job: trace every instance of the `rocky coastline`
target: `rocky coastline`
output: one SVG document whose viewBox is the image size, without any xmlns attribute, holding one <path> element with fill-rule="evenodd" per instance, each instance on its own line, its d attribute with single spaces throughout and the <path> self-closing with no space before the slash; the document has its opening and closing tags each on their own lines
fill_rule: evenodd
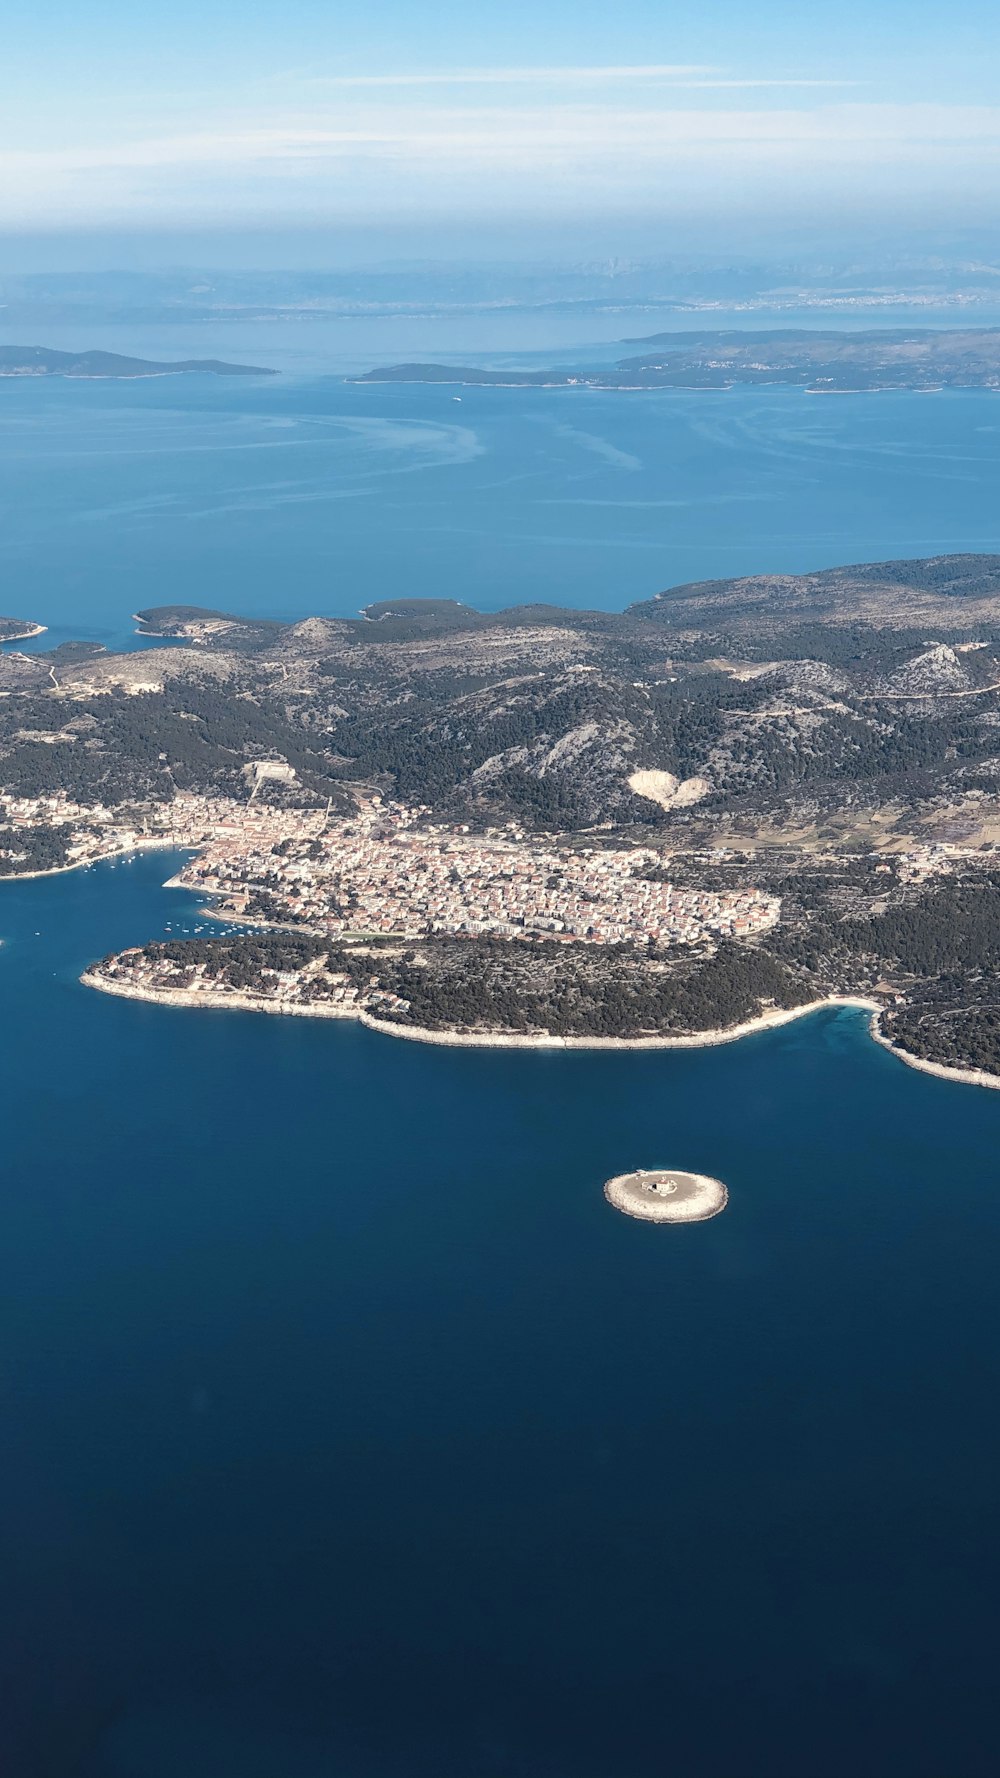
<svg viewBox="0 0 1000 1778">
<path fill-rule="evenodd" d="M 979 1069 L 965 1069 L 935 1062 L 915 1055 L 898 1046 L 883 1034 L 877 1014 L 873 1014 L 869 1024 L 869 1032 L 874 1041 L 908 1066 L 914 1069 L 954 1083 L 972 1085 L 995 1090 L 1000 1089 L 1000 1075 L 995 1075 Z"/>
<path fill-rule="evenodd" d="M 449 1030 L 405 1025 L 398 1021 L 379 1018 L 362 1008 L 346 1008 L 315 1002 L 308 1005 L 239 991 L 150 989 L 107 977 L 97 969 L 88 969 L 79 978 L 83 985 L 119 997 L 178 1007 L 226 1009 L 292 1016 L 354 1020 L 372 1030 L 402 1039 L 448 1047 L 603 1051 L 626 1050 L 656 1050 L 713 1047 L 776 1028 L 823 1009 L 853 1007 L 871 1012 L 873 1028 L 880 1008 L 877 1002 L 859 997 L 831 996 L 793 1008 L 773 1011 L 731 1027 L 667 1036 L 644 1035 L 632 1038 L 592 1037 L 567 1037 L 541 1032 L 532 1034 Z M 877 1040 L 894 1054 L 903 1055 L 880 1034 Z"/>
<path fill-rule="evenodd" d="M 461 1031 L 410 1026 L 378 1017 L 365 1010 L 314 1003 L 310 1006 L 233 991 L 150 990 L 113 980 L 89 969 L 79 979 L 83 985 L 119 997 L 178 1007 L 244 1011 L 300 1017 L 352 1020 L 382 1035 L 438 1046 L 480 1049 L 526 1049 L 582 1052 L 687 1049 L 714 1047 L 777 1028 L 824 1009 L 853 1008 L 869 1012 L 868 1033 L 887 1052 L 910 1067 L 954 1083 L 1000 1090 L 1000 1077 L 981 1070 L 955 1068 L 917 1057 L 891 1042 L 881 1031 L 879 1020 L 881 1008 L 878 1002 L 859 996 L 831 996 L 788 1009 L 766 1013 L 732 1027 L 668 1036 L 641 1036 L 632 1038 L 566 1037 L 544 1033 L 524 1034 Z"/>
</svg>

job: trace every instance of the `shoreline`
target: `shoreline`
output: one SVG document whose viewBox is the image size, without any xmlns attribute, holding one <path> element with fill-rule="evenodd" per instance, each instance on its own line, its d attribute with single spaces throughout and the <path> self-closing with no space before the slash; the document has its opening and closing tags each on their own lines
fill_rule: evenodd
<svg viewBox="0 0 1000 1778">
<path fill-rule="evenodd" d="M 954 1083 L 1000 1091 L 1000 1077 L 979 1069 L 964 1069 L 918 1057 L 891 1042 L 880 1029 L 881 1003 L 860 995 L 829 996 L 788 1009 L 776 1009 L 734 1026 L 678 1035 L 615 1038 L 437 1030 L 381 1019 L 363 1010 L 347 1010 L 321 1004 L 306 1006 L 238 993 L 207 992 L 192 996 L 185 991 L 152 991 L 110 981 L 88 968 L 78 978 L 82 985 L 111 995 L 156 1004 L 319 1018 L 350 1019 L 382 1035 L 439 1046 L 484 1049 L 534 1049 L 564 1051 L 668 1050 L 714 1047 L 777 1028 L 824 1009 L 852 1007 L 869 1012 L 868 1033 L 872 1040 L 906 1066 Z M 0 886 L 63 874 L 148 850 L 185 850 L 176 839 L 151 839 L 104 854 L 40 871 L 22 872 L 0 877 Z M 205 916 L 264 927 L 270 924 L 237 915 L 225 915 L 206 905 Z M 171 878 L 165 886 L 192 888 Z"/>
<path fill-rule="evenodd" d="M 511 382 L 450 379 L 409 379 L 366 375 L 361 377 L 345 377 L 345 383 L 361 386 L 517 391 L 582 391 L 595 394 L 616 393 L 666 393 L 725 394 L 742 389 L 754 391 L 788 390 L 806 395 L 831 396 L 886 393 L 919 394 L 977 391 L 997 393 L 997 384 L 988 382 L 926 385 L 889 383 L 827 388 L 807 384 L 777 380 L 757 383 L 739 379 L 730 382 L 710 384 L 658 383 L 593 383 L 581 378 L 576 381 L 534 382 L 515 381 Z"/>
<path fill-rule="evenodd" d="M 871 1039 L 904 1065 L 954 1083 L 1000 1091 L 1000 1077 L 982 1070 L 958 1068 L 920 1058 L 893 1044 L 880 1029 L 881 1004 L 863 996 L 830 996 L 793 1008 L 774 1011 L 731 1027 L 671 1036 L 645 1036 L 632 1038 L 570 1037 L 548 1034 L 479 1033 L 430 1029 L 381 1019 L 362 1008 L 355 1010 L 319 1003 L 307 1006 L 238 992 L 200 992 L 193 995 L 184 990 L 149 990 L 111 981 L 88 968 L 79 978 L 81 985 L 122 998 L 189 1009 L 201 1007 L 287 1016 L 351 1020 L 381 1035 L 437 1046 L 497 1050 L 527 1049 L 569 1052 L 656 1051 L 715 1047 L 778 1028 L 815 1013 L 833 1008 L 852 1008 L 870 1013 L 866 1028 Z"/>
<path fill-rule="evenodd" d="M 458 1047 L 547 1049 L 577 1051 L 654 1050 L 715 1047 L 785 1025 L 824 1008 L 854 1006 L 876 1014 L 880 1009 L 876 1002 L 861 998 L 836 996 L 805 1003 L 792 1009 L 777 1009 L 734 1026 L 669 1036 L 603 1037 L 456 1032 L 403 1025 L 362 1012 L 358 1017 L 372 1029 L 410 1040 Z"/>
<path fill-rule="evenodd" d="M 612 1177 L 605 1184 L 604 1195 L 608 1203 L 621 1213 L 635 1220 L 648 1223 L 680 1225 L 711 1220 L 726 1208 L 729 1198 L 728 1188 L 720 1181 L 710 1176 L 678 1171 L 665 1188 L 655 1185 L 641 1197 L 643 1179 L 651 1173 L 672 1175 L 673 1169 L 641 1169 Z M 687 1181 L 686 1189 L 678 1186 L 678 1180 Z M 682 1197 L 666 1195 L 683 1190 Z"/>
<path fill-rule="evenodd" d="M 485 1049 L 532 1049 L 572 1051 L 661 1050 L 714 1047 L 773 1029 L 823 1009 L 852 1007 L 869 1012 L 868 1033 L 874 1042 L 908 1067 L 954 1083 L 1000 1091 L 1000 1075 L 938 1063 L 914 1055 L 893 1044 L 880 1029 L 881 1004 L 864 996 L 829 996 L 788 1009 L 776 1009 L 734 1026 L 678 1035 L 615 1038 L 437 1030 L 380 1019 L 362 1009 L 355 1011 L 319 1004 L 307 1006 L 274 1001 L 242 993 L 205 992 L 193 997 L 184 991 L 140 989 L 123 983 L 114 983 L 88 968 L 78 978 L 82 985 L 109 994 L 153 1004 L 255 1012 L 304 1017 L 350 1019 L 382 1035 L 439 1046 Z M 0 886 L 68 873 L 144 851 L 187 849 L 175 839 L 150 839 L 100 855 L 39 871 L 19 872 L 0 877 Z M 205 916 L 264 928 L 270 924 L 234 914 L 223 914 L 206 905 Z M 171 877 L 165 887 L 194 888 Z"/>
<path fill-rule="evenodd" d="M 2 644 L 5 646 L 11 643 L 27 639 L 34 639 L 47 632 L 48 626 L 41 624 L 35 624 L 27 628 L 2 638 Z"/>
<path fill-rule="evenodd" d="M 194 994 L 182 989 L 148 989 L 108 979 L 90 968 L 78 978 L 82 984 L 102 992 L 149 1003 L 192 1008 L 207 1007 L 281 1015 L 351 1019 L 379 1033 L 407 1040 L 448 1047 L 595 1051 L 672 1049 L 714 1047 L 790 1023 L 804 1016 L 831 1007 L 856 1007 L 876 1015 L 880 1009 L 876 1002 L 858 997 L 829 997 L 789 1009 L 776 1010 L 735 1026 L 670 1036 L 641 1036 L 632 1038 L 563 1036 L 545 1033 L 461 1032 L 406 1025 L 368 1013 L 365 1009 L 343 1009 L 319 1002 L 311 1005 L 278 1001 L 240 991 L 201 991 Z"/>
<path fill-rule="evenodd" d="M 85 869 L 93 865 L 134 856 L 141 851 L 164 850 L 183 850 L 188 849 L 176 841 L 151 839 L 143 842 L 139 842 L 92 857 L 76 860 L 61 866 L 47 868 L 43 870 L 29 871 L 0 875 L 0 885 L 7 883 L 17 883 Z"/>
<path fill-rule="evenodd" d="M 265 998 L 240 992 L 205 991 L 193 994 L 183 990 L 146 990 L 124 983 L 113 982 L 88 968 L 78 978 L 81 985 L 117 997 L 150 1003 L 185 1008 L 206 1008 L 312 1017 L 346 1019 L 365 1023 L 365 1014 L 327 1005 L 306 1006 L 290 1003 L 279 1004 Z"/>
<path fill-rule="evenodd" d="M 1000 1090 L 1000 1076 L 978 1069 L 966 1069 L 936 1062 L 917 1056 L 895 1045 L 882 1033 L 877 1013 L 869 1022 L 869 1034 L 875 1042 L 909 1067 L 958 1084 L 972 1085 L 993 1090 Z"/>
</svg>

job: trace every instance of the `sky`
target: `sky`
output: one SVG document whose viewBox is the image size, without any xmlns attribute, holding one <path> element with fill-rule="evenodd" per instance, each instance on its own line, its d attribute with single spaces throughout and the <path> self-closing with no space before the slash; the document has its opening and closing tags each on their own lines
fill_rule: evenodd
<svg viewBox="0 0 1000 1778">
<path fill-rule="evenodd" d="M 0 134 L 0 234 L 118 230 L 146 235 L 182 230 L 373 230 L 411 245 L 422 231 L 485 246 L 511 228 L 603 234 L 609 248 L 651 222 L 769 230 L 854 222 L 872 227 L 992 226 L 1000 220 L 1000 97 L 995 93 L 1000 7 L 978 1 L 898 0 L 707 0 L 681 6 L 654 0 L 318 0 L 6 0 Z"/>
</svg>

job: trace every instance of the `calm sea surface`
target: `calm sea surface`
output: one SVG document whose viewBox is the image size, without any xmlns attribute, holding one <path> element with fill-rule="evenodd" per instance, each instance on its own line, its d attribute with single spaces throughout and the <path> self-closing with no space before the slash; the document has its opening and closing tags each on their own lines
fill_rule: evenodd
<svg viewBox="0 0 1000 1778">
<path fill-rule="evenodd" d="M 403 1043 L 342 1024 L 177 1011 L 109 999 L 78 986 L 79 969 L 109 949 L 200 924 L 196 900 L 159 887 L 172 865 L 164 854 L 0 889 L 4 1136 L 0 1207 L 0 1772 L 13 1778 L 843 1778 L 991 1778 L 996 1769 L 1000 1315 L 1000 1097 L 915 1074 L 869 1042 L 858 1014 L 829 1014 L 717 1051 L 599 1056 L 457 1052 Z M 1000 406 L 995 396 L 593 395 L 352 388 L 297 361 L 265 383 L 0 384 L 0 609 L 50 623 L 46 644 L 81 633 L 121 642 L 136 605 L 177 599 L 276 615 L 347 612 L 392 593 L 447 595 L 489 606 L 537 598 L 618 607 L 684 578 L 956 549 L 999 549 Z M 719 1174 L 732 1192 L 725 1215 L 693 1229 L 645 1228 L 608 1210 L 601 1182 L 625 1167 L 663 1162 Z"/>
<path fill-rule="evenodd" d="M 798 572 L 839 563 L 962 550 L 1000 550 L 1000 396 L 987 391 L 816 397 L 790 390 L 709 393 L 480 390 L 348 384 L 342 371 L 423 353 L 455 359 L 447 338 L 386 340 L 372 326 L 361 333 L 255 328 L 196 338 L 149 335 L 88 342 L 172 357 L 203 351 L 282 367 L 269 379 L 166 378 L 133 382 L 0 380 L 0 610 L 49 624 L 42 646 L 81 635 L 127 646 L 137 606 L 181 601 L 270 616 L 353 614 L 371 600 L 404 595 L 458 598 L 487 609 L 536 600 L 617 609 L 684 580 L 765 571 Z M 623 349 L 603 344 L 574 354 L 608 363 Z M 516 354 L 522 364 L 575 355 L 554 351 Z"/>
<path fill-rule="evenodd" d="M 995 1773 L 995 1654 L 1000 1538 L 996 1515 L 1000 1096 L 919 1076 L 870 1043 L 860 1016 L 841 1012 L 715 1051 L 601 1056 L 447 1052 L 332 1023 L 155 1008 L 99 996 L 75 982 L 82 964 L 111 947 L 199 922 L 192 899 L 158 887 L 171 862 L 163 855 L 0 889 L 4 1023 L 4 1164 L 0 1182 L 0 1471 L 2 1770 L 99 1778 L 781 1778 Z M 601 1182 L 626 1166 L 662 1162 L 707 1169 L 730 1183 L 727 1213 L 694 1228 L 643 1228 L 606 1207 Z"/>
</svg>

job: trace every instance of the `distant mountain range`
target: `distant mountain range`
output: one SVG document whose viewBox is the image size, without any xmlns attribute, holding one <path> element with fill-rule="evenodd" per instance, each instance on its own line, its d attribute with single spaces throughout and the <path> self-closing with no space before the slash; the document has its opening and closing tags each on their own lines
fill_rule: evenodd
<svg viewBox="0 0 1000 1778">
<path fill-rule="evenodd" d="M 0 346 L 0 377 L 31 377 L 50 376 L 127 379 L 165 375 L 206 374 L 225 376 L 272 375 L 277 373 L 266 368 L 229 363 L 213 359 L 166 362 L 148 360 L 97 350 L 74 353 L 42 347 Z"/>
<path fill-rule="evenodd" d="M 671 332 L 622 343 L 647 348 L 640 355 L 622 359 L 611 369 L 492 370 L 435 364 L 403 364 L 375 370 L 355 380 L 362 382 L 396 382 L 505 387 L 581 387 L 600 390 L 683 389 L 726 389 L 737 385 L 798 387 L 814 393 L 841 393 L 887 389 L 1000 388 L 1000 329 L 961 329 L 783 330 L 748 332 L 741 330 Z"/>
<path fill-rule="evenodd" d="M 662 324 L 648 318 L 653 310 L 697 315 L 709 326 L 720 311 L 753 314 L 817 312 L 817 320 L 840 311 L 886 317 L 903 305 L 972 316 L 980 306 L 995 309 L 1000 283 L 993 236 L 987 229 L 981 236 L 946 237 L 901 254 L 886 242 L 878 249 L 860 241 L 837 258 L 804 251 L 778 258 L 762 247 L 751 257 L 711 251 L 668 257 L 563 258 L 561 254 L 486 260 L 422 257 L 373 266 L 239 271 L 196 264 L 152 271 L 90 271 L 18 273 L 0 267 L 0 313 L 9 338 L 51 338 L 53 327 L 73 327 L 82 339 L 91 325 L 175 326 L 215 321 L 292 319 L 314 327 L 345 316 L 447 316 L 510 310 L 575 313 L 581 318 L 614 313 L 628 333 Z M 601 338 L 586 328 L 580 338 Z"/>
</svg>

